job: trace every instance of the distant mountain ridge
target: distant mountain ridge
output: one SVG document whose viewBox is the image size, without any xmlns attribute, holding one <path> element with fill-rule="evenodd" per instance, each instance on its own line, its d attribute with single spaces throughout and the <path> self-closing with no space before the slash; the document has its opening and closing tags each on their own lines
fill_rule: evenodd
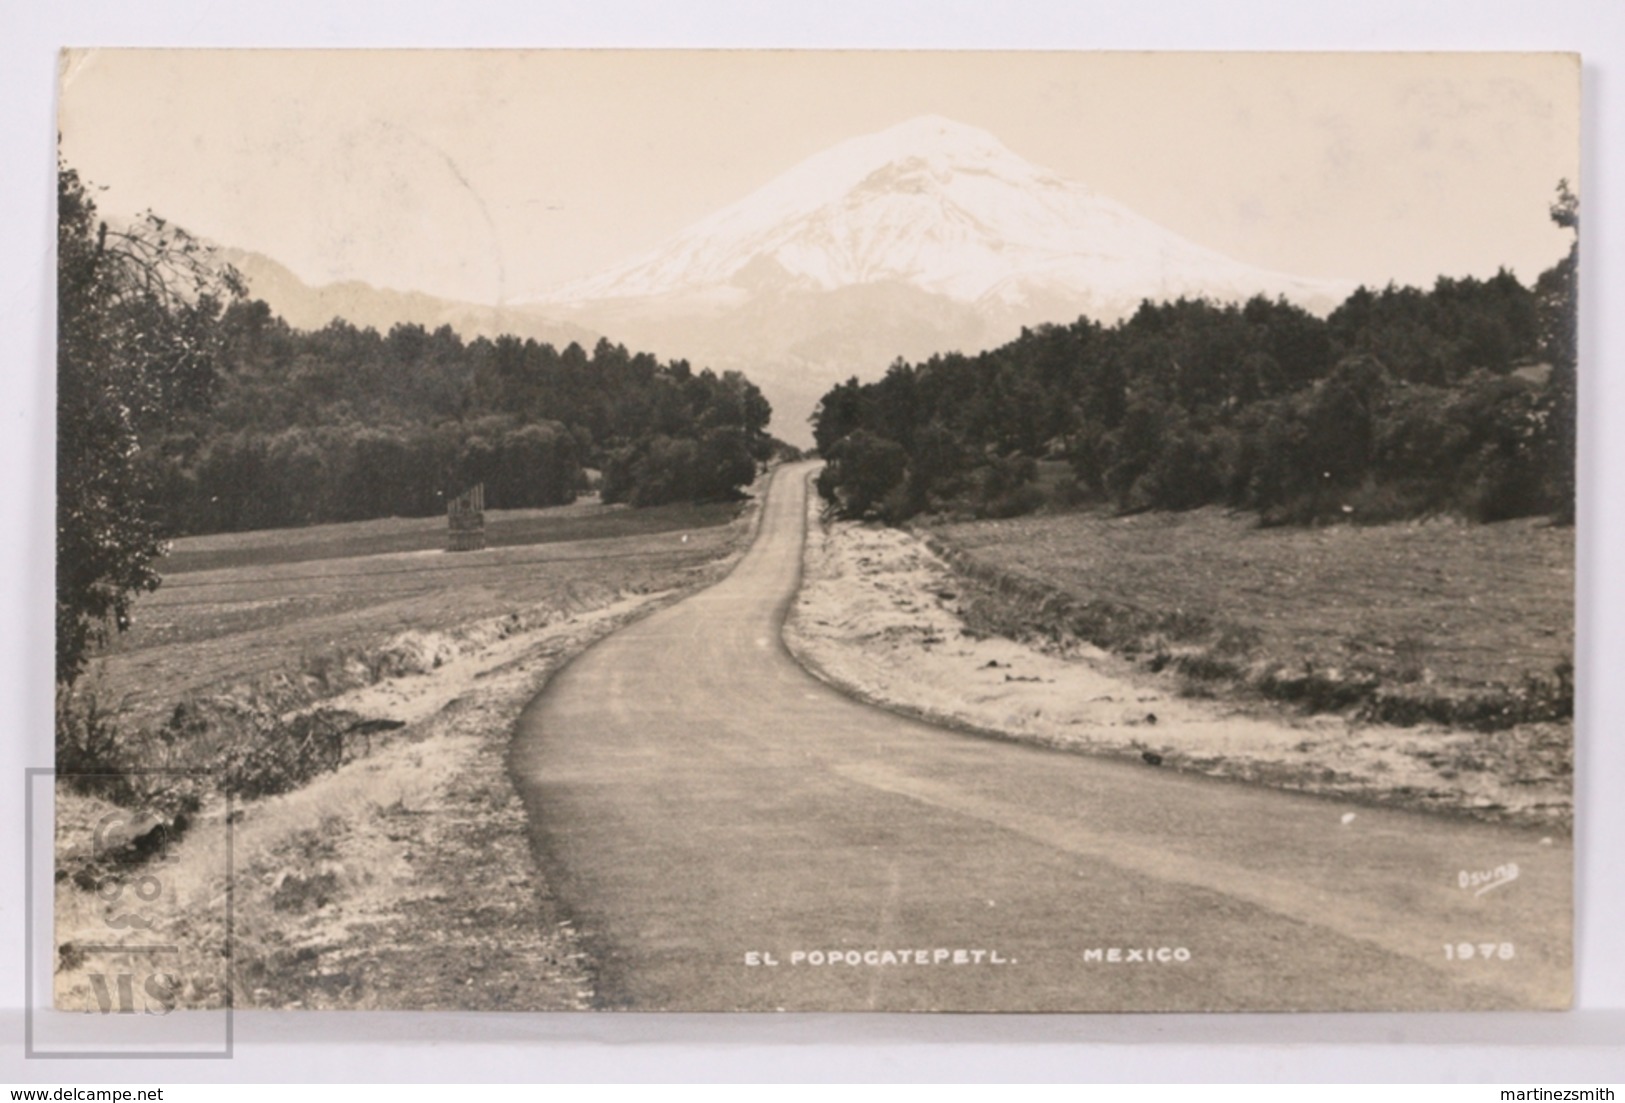
<svg viewBox="0 0 1625 1103">
<path fill-rule="evenodd" d="M 630 348 L 718 369 L 742 369 L 774 404 L 774 433 L 801 445 L 811 441 L 805 421 L 829 386 L 852 375 L 872 380 L 899 356 L 914 360 L 948 350 L 972 353 L 1007 342 L 1025 325 L 1071 322 L 1082 314 L 1109 323 L 1132 313 L 1141 301 L 1187 297 L 1240 302 L 1262 293 L 1325 315 L 1353 291 L 1353 284 L 1302 278 L 1250 266 L 1182 238 L 1113 200 L 1023 159 L 985 131 L 933 115 L 840 143 L 800 163 L 758 190 L 685 229 L 654 250 L 528 300 L 503 306 L 482 306 L 348 282 L 313 287 L 261 254 L 226 250 L 253 290 L 294 326 L 317 329 L 335 317 L 384 330 L 399 321 L 451 326 L 466 338 L 511 333 L 563 346 L 573 340 L 589 348 L 602 335 Z"/>
<path fill-rule="evenodd" d="M 512 334 L 563 347 L 573 341 L 591 349 L 601 335 L 571 322 L 558 320 L 532 307 L 488 306 L 439 298 L 425 293 L 376 287 L 361 281 L 343 281 L 313 287 L 282 264 L 262 254 L 230 247 L 217 247 L 216 254 L 239 270 L 253 297 L 262 299 L 290 325 L 303 330 L 321 329 L 338 317 L 361 329 L 369 327 L 385 332 L 398 323 L 419 324 L 432 331 L 447 324 L 465 339 Z"/>
</svg>

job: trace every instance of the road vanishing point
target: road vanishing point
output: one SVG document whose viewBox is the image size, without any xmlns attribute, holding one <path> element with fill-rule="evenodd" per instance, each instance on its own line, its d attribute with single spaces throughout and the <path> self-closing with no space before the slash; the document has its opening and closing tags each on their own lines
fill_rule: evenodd
<svg viewBox="0 0 1625 1103">
<path fill-rule="evenodd" d="M 640 1010 L 1126 1011 L 1559 1008 L 1571 1002 L 1572 843 L 1528 830 L 1321 798 L 957 732 L 857 702 L 809 674 L 786 649 L 780 633 L 799 586 L 811 464 L 777 471 L 752 545 L 725 580 L 609 635 L 561 669 L 521 716 L 511 756 L 538 854 L 563 910 L 578 926 L 596 962 L 599 1007 Z M 1517 865 L 1516 878 L 1482 893 L 1461 875 Z"/>
</svg>

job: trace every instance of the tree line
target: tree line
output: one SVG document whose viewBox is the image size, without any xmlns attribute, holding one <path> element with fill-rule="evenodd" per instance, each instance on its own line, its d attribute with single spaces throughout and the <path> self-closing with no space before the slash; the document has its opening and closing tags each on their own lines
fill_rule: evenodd
<svg viewBox="0 0 1625 1103">
<path fill-rule="evenodd" d="M 71 687 L 95 645 L 127 626 L 135 596 L 160 584 L 157 568 L 166 540 L 180 535 L 441 512 L 448 497 L 482 481 L 493 509 L 568 503 L 589 484 L 589 469 L 601 471 L 603 500 L 643 505 L 734 497 L 781 444 L 766 433 L 772 410 L 758 388 L 737 371 L 718 374 L 601 341 L 590 351 L 504 336 L 465 341 L 449 327 L 396 326 L 384 334 L 337 320 L 317 331 L 297 331 L 248 294 L 239 275 L 187 232 L 151 212 L 123 227 L 99 217 L 91 189 L 68 164 L 58 161 L 58 252 L 56 642 L 58 684 Z"/>
<path fill-rule="evenodd" d="M 683 360 L 664 362 L 601 339 L 590 353 L 574 343 L 564 348 L 508 336 L 464 342 L 451 328 L 401 324 L 383 334 L 338 320 L 312 333 L 292 329 L 258 300 L 228 305 L 218 321 L 218 371 L 210 404 L 171 423 L 141 451 L 141 461 L 165 528 L 177 535 L 439 513 L 447 497 L 481 481 L 492 509 L 546 506 L 571 502 L 587 485 L 588 468 L 603 472 L 603 500 L 644 505 L 736 495 L 775 446 L 766 432 L 771 410 L 758 388 L 738 372 L 695 371 Z"/>
<path fill-rule="evenodd" d="M 814 417 L 814 441 L 828 462 L 819 481 L 821 494 L 845 514 L 899 521 L 928 510 L 996 517 L 1095 500 L 1119 510 L 1186 509 L 1213 503 L 1256 511 L 1266 523 L 1304 523 L 1330 519 L 1378 521 L 1447 511 L 1484 521 L 1547 513 L 1564 522 L 1574 515 L 1575 248 L 1529 288 L 1504 269 L 1488 280 L 1440 278 L 1429 291 L 1411 287 L 1359 288 L 1324 320 L 1285 301 L 1144 303 L 1134 315 L 1110 327 L 1089 319 L 1027 329 L 1005 346 L 977 355 L 945 354 L 913 365 L 899 359 L 879 381 L 841 383 L 825 394 Z M 1577 227 L 1577 202 L 1564 183 L 1550 213 L 1565 228 Z M 1064 461 L 1070 474 L 1046 489 L 1037 478 L 1040 460 Z"/>
</svg>

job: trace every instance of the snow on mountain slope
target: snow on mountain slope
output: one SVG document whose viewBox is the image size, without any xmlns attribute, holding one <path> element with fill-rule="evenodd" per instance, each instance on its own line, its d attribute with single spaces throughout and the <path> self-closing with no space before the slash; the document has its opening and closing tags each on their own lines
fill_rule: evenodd
<svg viewBox="0 0 1625 1103">
<path fill-rule="evenodd" d="M 825 291 L 895 281 L 961 302 L 1008 309 L 1033 300 L 1069 299 L 1105 318 L 1132 310 L 1139 300 L 1199 296 L 1227 299 L 1282 295 L 1311 307 L 1329 308 L 1352 288 L 1252 268 L 1188 241 L 1083 186 L 1026 162 L 985 131 L 929 115 L 842 143 L 803 162 L 748 197 L 691 226 L 651 254 L 559 288 L 541 301 L 558 305 L 664 299 L 727 306 L 764 291 Z"/>
<path fill-rule="evenodd" d="M 564 286 L 529 304 L 531 309 L 666 357 L 684 357 L 711 368 L 745 370 L 774 406 L 773 431 L 796 444 L 811 443 L 805 421 L 829 386 L 852 375 L 875 379 L 897 357 L 914 360 L 949 351 L 973 353 L 1013 339 L 1024 325 L 1074 322 L 1081 314 L 1108 324 L 1135 311 L 1141 301 L 1200 296 L 1224 302 L 1279 295 L 1319 313 L 1328 312 L 1354 288 L 1255 269 L 1183 239 L 1087 187 L 1029 163 L 984 131 L 930 115 L 848 141 L 809 158 L 754 193 L 700 221 L 649 254 Z"/>
</svg>

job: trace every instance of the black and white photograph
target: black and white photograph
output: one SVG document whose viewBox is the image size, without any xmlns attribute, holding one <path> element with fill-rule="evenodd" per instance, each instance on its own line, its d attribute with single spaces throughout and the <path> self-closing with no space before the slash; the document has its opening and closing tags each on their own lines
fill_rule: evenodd
<svg viewBox="0 0 1625 1103">
<path fill-rule="evenodd" d="M 1574 1002 L 1576 452 L 1582 67 L 1577 53 L 84 48 L 62 51 L 57 89 L 54 1004 L 64 1010 L 1143 1012 L 1559 1010 Z"/>
</svg>

